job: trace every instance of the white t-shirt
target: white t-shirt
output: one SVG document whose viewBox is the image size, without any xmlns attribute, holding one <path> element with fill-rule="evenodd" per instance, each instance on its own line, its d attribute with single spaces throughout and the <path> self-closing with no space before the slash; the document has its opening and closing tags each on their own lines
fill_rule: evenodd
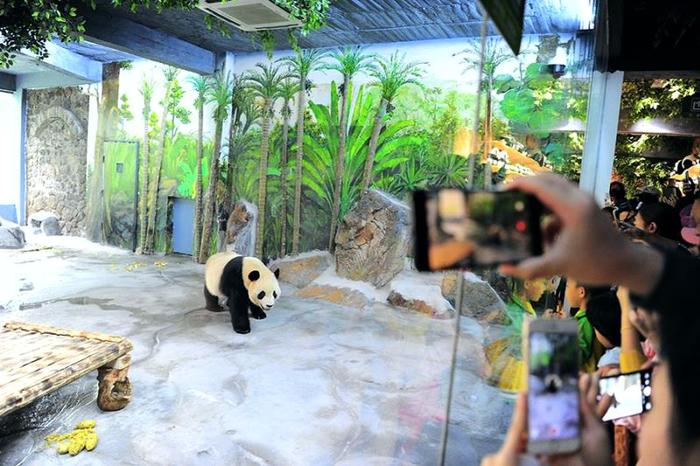
<svg viewBox="0 0 700 466">
<path fill-rule="evenodd" d="M 619 365 L 620 355 L 620 351 L 621 351 L 620 347 L 615 347 L 610 349 L 609 349 L 603 354 L 598 362 L 597 367 L 600 368 L 604 366 L 611 365 Z"/>
</svg>

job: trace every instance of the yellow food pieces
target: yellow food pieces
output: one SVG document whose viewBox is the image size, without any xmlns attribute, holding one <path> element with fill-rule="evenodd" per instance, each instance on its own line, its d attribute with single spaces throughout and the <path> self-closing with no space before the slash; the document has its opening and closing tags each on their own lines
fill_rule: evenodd
<svg viewBox="0 0 700 466">
<path fill-rule="evenodd" d="M 167 263 L 168 262 L 160 261 L 155 261 L 154 264 L 155 267 L 160 269 L 166 267 Z"/>
<path fill-rule="evenodd" d="M 85 420 L 76 425 L 75 429 L 94 429 L 96 426 L 96 421 L 94 420 Z"/>
<path fill-rule="evenodd" d="M 65 434 L 51 434 L 46 437 L 46 441 L 49 446 L 55 446 L 56 450 L 59 454 L 64 454 L 68 453 L 72 456 L 76 456 L 84 449 L 88 451 L 93 451 L 98 442 L 98 437 L 95 430 L 96 424 L 96 420 L 84 420 L 76 425 L 74 430 Z"/>
</svg>

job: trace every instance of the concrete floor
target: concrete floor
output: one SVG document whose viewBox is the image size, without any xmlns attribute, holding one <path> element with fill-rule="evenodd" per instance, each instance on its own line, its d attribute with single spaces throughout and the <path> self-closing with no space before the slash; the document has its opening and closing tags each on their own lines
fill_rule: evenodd
<svg viewBox="0 0 700 466">
<path fill-rule="evenodd" d="M 123 411 L 102 414 L 96 406 L 95 372 L 0 420 L 0 464 L 5 465 L 364 465 L 438 464 L 445 418 L 455 320 L 439 320 L 382 305 L 366 311 L 292 297 L 286 286 L 277 305 L 264 321 L 252 321 L 252 334 L 234 334 L 228 313 L 210 313 L 202 308 L 202 267 L 183 257 L 140 257 L 73 238 L 53 239 L 53 247 L 34 250 L 0 251 L 0 322 L 20 320 L 127 336 L 135 343 L 130 374 L 135 396 Z M 498 447 L 510 417 L 511 402 L 475 375 L 482 329 L 475 321 L 463 318 L 446 464 L 477 464 L 481 455 Z M 95 418 L 100 439 L 97 450 L 68 459 L 44 447 L 43 438 L 49 433 L 68 430 L 82 419 Z"/>
</svg>

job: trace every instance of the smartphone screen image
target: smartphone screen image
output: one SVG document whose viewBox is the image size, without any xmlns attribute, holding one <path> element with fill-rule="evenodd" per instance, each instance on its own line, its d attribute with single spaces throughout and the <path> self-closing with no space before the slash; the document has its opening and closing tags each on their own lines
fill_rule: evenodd
<svg viewBox="0 0 700 466">
<path fill-rule="evenodd" d="M 605 395 L 612 396 L 612 404 L 602 419 L 607 421 L 640 414 L 651 409 L 651 370 L 647 370 L 618 375 L 603 377 L 599 380 L 599 398 Z"/>
<path fill-rule="evenodd" d="M 540 217 L 542 208 L 534 197 L 518 191 L 488 192 L 469 192 L 457 189 L 443 189 L 436 191 L 414 191 L 416 246 L 416 264 L 418 269 L 429 271 L 435 270 L 471 268 L 481 266 L 489 266 L 507 262 L 515 263 L 541 252 Z"/>
<path fill-rule="evenodd" d="M 528 360 L 528 449 L 534 453 L 551 453 L 573 451 L 579 448 L 579 395 L 578 380 L 579 356 L 577 342 L 576 323 L 572 321 L 542 321 L 540 327 L 552 327 L 538 329 L 538 321 L 530 323 Z"/>
</svg>

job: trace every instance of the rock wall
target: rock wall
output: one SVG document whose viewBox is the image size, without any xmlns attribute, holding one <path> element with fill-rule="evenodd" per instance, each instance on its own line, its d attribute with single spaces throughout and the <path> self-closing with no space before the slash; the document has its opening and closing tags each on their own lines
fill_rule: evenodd
<svg viewBox="0 0 700 466">
<path fill-rule="evenodd" d="M 27 215 L 42 211 L 54 212 L 58 217 L 62 232 L 69 235 L 79 235 L 83 234 L 86 205 L 87 130 L 89 109 L 89 96 L 78 87 L 57 88 L 27 91 L 26 164 L 27 194 Z"/>
</svg>

